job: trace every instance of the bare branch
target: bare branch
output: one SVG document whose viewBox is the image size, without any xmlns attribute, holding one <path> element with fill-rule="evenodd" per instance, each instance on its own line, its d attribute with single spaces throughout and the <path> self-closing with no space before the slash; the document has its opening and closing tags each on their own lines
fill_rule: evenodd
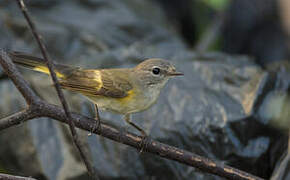
<svg viewBox="0 0 290 180">
<path fill-rule="evenodd" d="M 67 118 L 66 118 L 69 125 L 74 142 L 85 164 L 90 176 L 94 179 L 99 179 L 93 167 L 91 162 L 85 153 L 83 149 L 77 133 L 75 129 L 75 125 L 74 125 L 72 120 L 71 119 L 71 115 L 68 109 L 68 105 L 65 99 L 59 83 L 55 72 L 54 71 L 54 66 L 53 62 L 49 57 L 45 46 L 38 32 L 37 31 L 35 26 L 28 13 L 28 11 L 23 1 L 24 0 L 18 0 L 18 4 L 32 32 L 37 42 L 42 54 L 48 68 L 56 89 L 57 93 L 65 112 Z"/>
<path fill-rule="evenodd" d="M 27 109 L 20 112 L 14 114 L 10 116 L 4 118 L 0 120 L 0 131 L 19 124 L 30 119 L 32 119 L 38 116 L 37 110 L 36 112 L 34 109 Z"/>
<path fill-rule="evenodd" d="M 155 154 L 165 158 L 180 162 L 180 163 L 189 165 L 190 166 L 198 168 L 204 171 L 209 173 L 218 175 L 227 178 L 231 179 L 244 180 L 261 180 L 262 178 L 257 177 L 242 171 L 236 169 L 231 167 L 197 155 L 193 153 L 171 146 L 149 139 L 148 138 L 145 148 L 143 148 L 143 151 Z M 138 149 L 140 148 L 140 143 L 142 143 L 142 137 L 136 135 L 132 133 L 126 132 L 122 132 L 110 126 L 101 123 L 101 132 L 98 128 L 92 132 L 120 143 L 120 138 L 123 143 Z M 91 127 L 94 123 L 94 119 L 83 116 L 76 114 L 72 115 L 73 120 L 77 127 L 89 131 L 91 130 Z M 46 106 L 42 106 L 46 109 L 45 111 L 47 116 L 62 122 L 66 122 L 64 120 L 65 114 L 58 107 L 54 105 L 50 105 L 46 104 Z"/>
<path fill-rule="evenodd" d="M 28 177 L 15 176 L 11 175 L 5 174 L 0 173 L 0 180 L 36 180 L 36 179 Z"/>
<path fill-rule="evenodd" d="M 206 172 L 230 179 L 241 180 L 262 180 L 262 178 L 257 177 L 240 170 L 236 169 L 222 163 L 208 159 L 187 151 L 171 146 L 149 139 L 148 138 L 146 145 L 143 149 L 144 152 L 148 152 L 159 156 L 164 158 L 169 159 L 197 168 Z M 142 137 L 141 137 L 129 132 L 121 132 L 117 129 L 105 124 L 101 123 L 101 132 L 99 129 L 95 129 L 92 133 L 98 134 L 111 140 L 131 146 L 137 149 L 139 149 L 142 141 Z M 39 108 L 37 110 L 42 116 L 49 117 L 64 123 L 67 123 L 65 114 L 64 110 L 57 106 L 49 104 L 45 102 L 39 102 Z M 95 120 L 91 118 L 74 113 L 72 113 L 72 119 L 77 127 L 90 132 L 92 128 L 95 124 Z M 3 129 L 4 125 L 0 126 L 0 130 Z M 14 125 L 9 124 L 6 128 Z M 24 122 L 20 118 L 19 122 Z M 25 119 L 29 121 L 29 118 Z M 121 138 L 122 142 L 119 142 Z"/>
</svg>

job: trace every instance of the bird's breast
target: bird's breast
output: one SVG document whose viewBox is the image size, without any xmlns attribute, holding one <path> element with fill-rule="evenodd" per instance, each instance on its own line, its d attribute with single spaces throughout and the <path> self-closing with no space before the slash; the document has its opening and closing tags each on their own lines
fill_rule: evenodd
<svg viewBox="0 0 290 180">
<path fill-rule="evenodd" d="M 156 101 L 159 95 L 159 91 L 148 89 L 139 89 L 133 88 L 132 90 L 128 91 L 128 95 L 126 97 L 120 98 L 115 98 L 100 96 L 89 97 L 89 99 L 95 103 L 96 104 L 101 108 L 105 110 L 121 114 L 128 114 L 143 111 L 151 107 Z"/>
</svg>

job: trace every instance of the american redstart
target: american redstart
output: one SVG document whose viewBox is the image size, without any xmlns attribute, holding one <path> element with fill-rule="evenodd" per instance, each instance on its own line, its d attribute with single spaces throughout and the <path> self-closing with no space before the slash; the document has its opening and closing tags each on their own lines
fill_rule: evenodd
<svg viewBox="0 0 290 180">
<path fill-rule="evenodd" d="M 146 136 L 145 131 L 130 121 L 132 120 L 130 114 L 146 110 L 154 104 L 159 96 L 161 90 L 170 78 L 176 76 L 183 75 L 183 73 L 177 72 L 174 66 L 169 61 L 162 59 L 152 58 L 154 59 L 148 59 L 142 62 L 133 68 L 100 69 L 83 69 L 79 67 L 75 67 L 59 64 L 55 64 L 55 72 L 59 80 L 61 87 L 73 91 L 78 92 L 84 95 L 95 104 L 102 109 L 124 115 L 125 121 L 141 132 L 143 136 Z M 50 74 L 48 69 L 43 59 L 19 52 L 9 52 L 10 56 L 15 63 L 34 70 L 48 74 Z"/>
</svg>

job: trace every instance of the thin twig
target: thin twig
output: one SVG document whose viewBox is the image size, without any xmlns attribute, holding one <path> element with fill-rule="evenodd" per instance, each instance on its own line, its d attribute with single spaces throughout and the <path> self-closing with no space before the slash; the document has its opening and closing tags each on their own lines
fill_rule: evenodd
<svg viewBox="0 0 290 180">
<path fill-rule="evenodd" d="M 96 172 L 93 167 L 91 162 L 84 152 L 73 122 L 71 116 L 71 115 L 68 109 L 68 105 L 65 99 L 59 83 L 55 73 L 54 70 L 54 66 L 53 62 L 49 57 L 45 46 L 38 32 L 37 31 L 35 26 L 28 13 L 28 11 L 23 1 L 24 0 L 18 0 L 18 4 L 32 32 L 37 42 L 42 54 L 48 68 L 56 89 L 57 93 L 62 105 L 65 112 L 67 121 L 69 125 L 72 136 L 75 144 L 80 153 L 81 156 L 85 164 L 90 176 L 95 179 L 99 179 L 97 176 Z"/>
<path fill-rule="evenodd" d="M 144 146 L 143 151 L 155 154 L 165 158 L 173 160 L 202 170 L 209 173 L 218 175 L 229 179 L 246 180 L 263 180 L 260 178 L 242 171 L 223 164 L 197 155 L 193 153 L 152 140 L 148 140 L 145 147 Z M 132 133 L 126 132 L 122 132 L 108 125 L 101 123 L 101 132 L 99 128 L 97 128 L 92 132 L 120 143 L 126 144 L 135 148 L 139 150 L 142 137 L 136 135 Z M 33 112 L 35 117 L 49 117 L 64 123 L 68 123 L 66 115 L 63 109 L 55 105 L 48 104 L 48 103 L 41 100 L 34 104 L 30 107 Z M 77 127 L 90 132 L 95 124 L 95 120 L 78 114 L 72 113 L 72 117 L 71 119 Z M 4 119 L 3 123 L 0 124 L 0 131 L 7 128 L 12 127 L 20 123 L 31 119 L 31 117 L 22 115 L 21 116 L 21 112 L 18 119 L 13 115 L 10 117 Z M 14 81 L 14 83 L 25 82 L 22 77 L 12 63 L 12 67 L 7 65 L 8 70 L 6 71 L 10 72 L 9 77 L 18 79 L 18 81 Z M 0 64 L 8 64 L 12 60 L 7 56 L 1 56 L 3 53 L 0 56 Z M 24 89 L 23 95 L 29 94 L 30 90 Z M 21 86 L 18 84 L 14 84 L 19 88 Z"/>
<path fill-rule="evenodd" d="M 15 176 L 6 174 L 0 173 L 0 180 L 36 180 L 36 179 L 28 177 Z"/>
</svg>

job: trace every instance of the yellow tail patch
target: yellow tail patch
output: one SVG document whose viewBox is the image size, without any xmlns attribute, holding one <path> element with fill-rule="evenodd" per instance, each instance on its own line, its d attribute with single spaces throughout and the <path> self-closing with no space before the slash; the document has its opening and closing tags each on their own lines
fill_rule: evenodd
<svg viewBox="0 0 290 180">
<path fill-rule="evenodd" d="M 33 68 L 33 70 L 44 73 L 49 74 L 50 74 L 50 73 L 47 67 L 43 66 L 37 66 Z M 55 72 L 57 77 L 59 78 L 63 78 L 64 76 L 64 75 L 58 72 Z"/>
</svg>

